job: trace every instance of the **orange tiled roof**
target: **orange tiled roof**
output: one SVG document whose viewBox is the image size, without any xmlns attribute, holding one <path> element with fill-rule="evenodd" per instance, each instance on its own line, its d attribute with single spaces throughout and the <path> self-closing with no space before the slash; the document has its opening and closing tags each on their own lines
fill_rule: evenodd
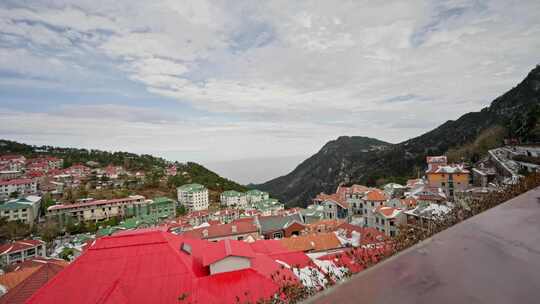
<svg viewBox="0 0 540 304">
<path fill-rule="evenodd" d="M 328 233 L 309 234 L 301 236 L 286 238 L 280 240 L 281 244 L 286 248 L 292 251 L 321 251 L 343 247 L 341 243 L 337 237 L 332 231 Z"/>
<path fill-rule="evenodd" d="M 400 211 L 401 209 L 396 208 L 387 206 L 380 206 L 375 209 L 375 212 L 377 212 L 386 217 L 389 218 L 393 217 L 397 215 L 396 212 Z"/>
<path fill-rule="evenodd" d="M 8 290 L 9 291 L 23 281 L 33 273 L 38 270 L 41 266 L 31 266 L 33 267 L 28 267 L 15 271 L 9 272 L 5 274 L 0 276 L 0 285 L 1 285 L 5 286 Z"/>
<path fill-rule="evenodd" d="M 366 196 L 365 199 L 365 200 L 370 201 L 385 201 L 387 200 L 386 196 L 383 191 L 382 191 L 378 189 L 375 189 L 368 191 Z"/>
<path fill-rule="evenodd" d="M 401 199 L 401 204 L 410 208 L 414 208 L 417 204 L 417 200 L 416 199 L 411 197 L 412 198 L 409 198 Z"/>
</svg>

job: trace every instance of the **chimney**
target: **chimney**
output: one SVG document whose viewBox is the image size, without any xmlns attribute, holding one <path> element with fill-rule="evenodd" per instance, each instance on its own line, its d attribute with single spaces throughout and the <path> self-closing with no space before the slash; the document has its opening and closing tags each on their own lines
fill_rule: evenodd
<svg viewBox="0 0 540 304">
<path fill-rule="evenodd" d="M 352 231 L 351 236 L 351 245 L 354 247 L 359 247 L 360 245 L 361 238 L 361 234 L 360 233 L 356 231 Z"/>
<path fill-rule="evenodd" d="M 236 225 L 232 225 L 231 230 L 232 228 L 232 233 L 237 233 L 237 226 Z"/>
<path fill-rule="evenodd" d="M 205 229 L 202 231 L 203 237 L 207 238 L 205 237 L 208 237 L 208 231 L 209 230 Z"/>
</svg>

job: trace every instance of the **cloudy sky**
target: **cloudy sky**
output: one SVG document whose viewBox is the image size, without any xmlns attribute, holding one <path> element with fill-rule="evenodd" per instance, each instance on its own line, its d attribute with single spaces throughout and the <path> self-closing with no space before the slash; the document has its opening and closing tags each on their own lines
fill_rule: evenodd
<svg viewBox="0 0 540 304">
<path fill-rule="evenodd" d="M 252 1 L 210 1 L 60 0 L 42 1 L 0 0 L 0 137 L 35 144 L 46 144 L 151 153 L 172 159 L 208 162 L 251 158 L 282 157 L 311 154 L 329 140 L 341 135 L 363 135 L 396 142 L 418 135 L 447 120 L 481 108 L 520 81 L 540 60 L 540 1 L 359 1 Z"/>
</svg>

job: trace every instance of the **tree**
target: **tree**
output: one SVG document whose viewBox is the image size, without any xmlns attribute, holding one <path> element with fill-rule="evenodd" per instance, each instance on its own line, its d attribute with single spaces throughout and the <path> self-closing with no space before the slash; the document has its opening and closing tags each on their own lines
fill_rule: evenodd
<svg viewBox="0 0 540 304">
<path fill-rule="evenodd" d="M 10 193 L 9 197 L 13 199 L 15 199 L 19 197 L 20 196 L 20 192 L 19 191 L 15 191 L 11 193 Z"/>
<path fill-rule="evenodd" d="M 66 248 L 63 248 L 59 255 L 60 258 L 65 260 L 69 262 L 74 255 L 75 254 L 75 250 L 72 248 L 64 247 Z"/>
<path fill-rule="evenodd" d="M 180 205 L 176 208 L 176 212 L 177 216 L 182 216 L 186 214 L 187 212 L 187 211 L 184 205 Z"/>
<path fill-rule="evenodd" d="M 20 221 L 8 221 L 4 218 L 3 222 L 0 226 L 0 239 L 7 240 L 21 239 L 28 237 L 31 233 L 31 229 L 29 225 L 24 223 Z"/>
<path fill-rule="evenodd" d="M 37 230 L 38 234 L 42 239 L 44 241 L 48 243 L 52 242 L 55 238 L 61 235 L 61 230 L 57 222 L 49 220 L 39 225 L 38 226 L 36 230 Z"/>
<path fill-rule="evenodd" d="M 55 205 L 56 202 L 52 199 L 51 194 L 47 192 L 43 195 L 42 200 L 40 207 L 40 213 L 41 215 L 45 215 L 49 206 Z"/>
</svg>

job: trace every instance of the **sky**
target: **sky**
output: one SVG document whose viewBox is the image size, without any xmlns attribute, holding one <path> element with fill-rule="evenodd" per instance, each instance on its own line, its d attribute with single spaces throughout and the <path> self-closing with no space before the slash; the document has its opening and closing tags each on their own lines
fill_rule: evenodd
<svg viewBox="0 0 540 304">
<path fill-rule="evenodd" d="M 444 122 L 470 111 L 477 111 L 522 80 L 540 60 L 540 1 L 390 1 L 289 1 L 239 1 L 114 0 L 45 1 L 0 0 L 0 137 L 32 144 L 42 144 L 155 154 L 173 160 L 206 162 L 298 156 L 312 154 L 328 141 L 342 135 L 369 136 L 395 143 L 419 135 Z"/>
</svg>

